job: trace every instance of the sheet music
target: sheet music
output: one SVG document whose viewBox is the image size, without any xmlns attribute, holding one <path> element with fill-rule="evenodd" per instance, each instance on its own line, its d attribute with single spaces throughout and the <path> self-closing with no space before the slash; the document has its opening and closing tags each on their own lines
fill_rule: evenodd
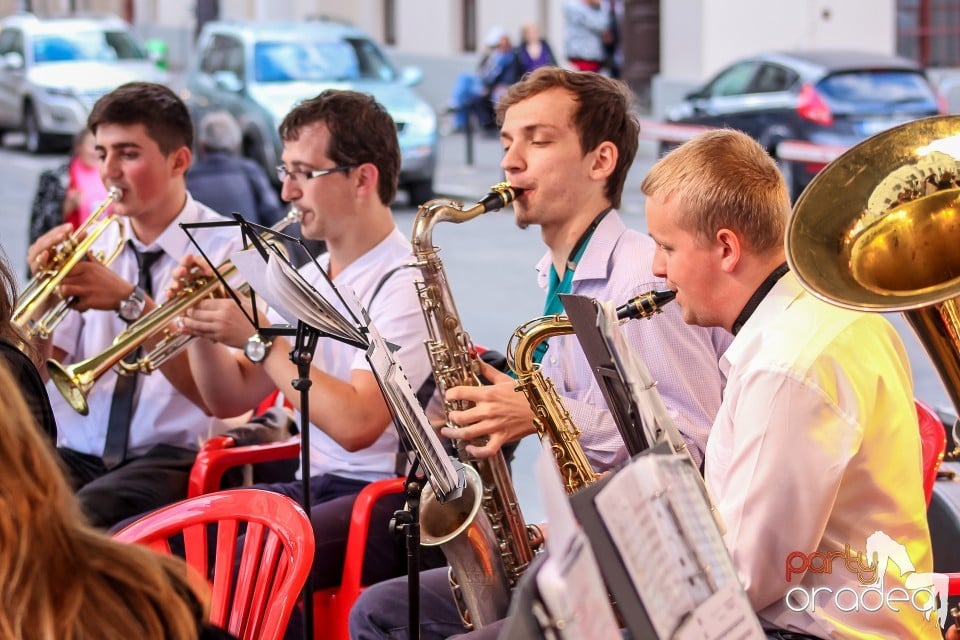
<svg viewBox="0 0 960 640">
<path fill-rule="evenodd" d="M 407 378 L 393 356 L 393 349 L 382 337 L 373 325 L 369 325 L 370 346 L 367 352 L 367 358 L 385 393 L 396 411 L 396 418 L 401 424 L 397 427 L 411 440 L 410 444 L 418 453 L 438 500 L 442 502 L 459 497 L 465 482 L 462 464 L 448 456 L 422 408 L 418 402 Z"/>
<path fill-rule="evenodd" d="M 689 616 L 725 586 L 732 585 L 739 596 L 732 605 L 737 613 L 727 635 L 707 635 L 700 638 L 764 637 L 745 594 L 740 587 L 735 571 L 700 485 L 697 472 L 684 455 L 647 455 L 635 458 L 629 465 L 618 472 L 596 496 L 595 505 L 643 602 L 649 604 L 647 611 L 652 625 L 660 638 L 671 638 Z"/>
<path fill-rule="evenodd" d="M 606 340 L 618 370 L 622 373 L 637 403 L 638 408 L 642 415 L 642 422 L 648 429 L 648 437 L 652 443 L 666 438 L 676 452 L 687 445 L 676 427 L 656 387 L 656 383 L 642 358 L 627 344 L 623 333 L 620 329 L 614 305 L 611 301 L 598 301 L 598 324 L 601 332 Z M 656 322 L 657 318 L 646 320 L 634 320 Z"/>
<path fill-rule="evenodd" d="M 273 253 L 268 253 L 266 266 L 262 257 L 255 248 L 233 253 L 231 260 L 256 293 L 261 297 L 289 323 L 294 326 L 301 320 L 327 336 L 353 344 L 360 344 L 365 348 L 369 345 L 364 334 L 354 326 L 296 270 Z"/>
<path fill-rule="evenodd" d="M 535 464 L 535 471 L 549 526 L 549 535 L 545 537 L 548 555 L 535 576 L 541 599 L 548 610 L 550 620 L 559 627 L 554 635 L 571 640 L 619 640 L 621 637 L 593 551 L 578 524 L 566 495 L 549 443 L 545 441 Z"/>
<path fill-rule="evenodd" d="M 254 248 L 232 254 L 231 258 L 238 270 L 258 295 L 262 298 L 290 324 L 296 326 L 300 320 L 328 337 L 364 348 L 372 369 L 393 412 L 398 429 L 417 453 L 437 496 L 440 501 L 457 498 L 465 484 L 463 467 L 448 456 L 415 396 L 408 380 L 393 355 L 393 351 L 369 320 L 368 315 L 352 291 L 335 289 L 320 268 L 320 272 L 330 289 L 329 298 L 342 303 L 343 312 L 307 281 L 302 274 L 273 251 L 267 252 L 267 260 Z M 359 327 L 346 317 L 344 312 L 366 323 Z"/>
</svg>

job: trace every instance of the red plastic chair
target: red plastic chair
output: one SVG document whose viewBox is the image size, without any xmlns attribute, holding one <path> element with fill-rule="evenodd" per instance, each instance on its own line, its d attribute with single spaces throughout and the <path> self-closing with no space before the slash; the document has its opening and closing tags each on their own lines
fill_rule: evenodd
<svg viewBox="0 0 960 640">
<path fill-rule="evenodd" d="M 346 548 L 343 573 L 340 585 L 316 591 L 314 595 L 314 640 L 349 640 L 348 619 L 350 609 L 363 589 L 362 572 L 371 515 L 376 502 L 384 496 L 404 492 L 404 478 L 392 478 L 370 483 L 359 493 L 353 506 Z M 292 458 L 299 456 L 299 437 L 292 438 L 286 442 L 236 447 L 232 438 L 221 436 L 210 439 L 199 451 L 189 479 L 189 496 L 218 491 L 223 473 L 234 466 Z"/>
<path fill-rule="evenodd" d="M 151 513 L 121 530 L 115 537 L 121 541 L 144 544 L 159 552 L 171 554 L 169 538 L 182 533 L 187 563 L 204 576 L 208 576 L 208 524 L 217 524 L 215 560 L 213 570 L 210 622 L 230 632 L 242 640 L 278 640 L 283 637 L 292 611 L 313 564 L 314 538 L 309 518 L 294 501 L 280 494 L 252 489 L 236 489 L 185 500 Z M 245 538 L 239 569 L 235 570 L 237 543 L 241 523 L 246 523 Z"/>
<path fill-rule="evenodd" d="M 936 412 L 927 404 L 919 400 L 914 400 L 918 416 L 922 450 L 923 476 L 923 488 L 926 501 L 928 507 L 932 497 L 934 484 L 936 480 L 939 468 L 944 456 L 946 448 L 946 432 L 943 424 Z"/>
</svg>

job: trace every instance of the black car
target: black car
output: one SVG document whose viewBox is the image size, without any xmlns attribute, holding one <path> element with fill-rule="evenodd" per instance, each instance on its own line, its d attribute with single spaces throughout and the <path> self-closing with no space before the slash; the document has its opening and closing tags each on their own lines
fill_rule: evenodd
<svg viewBox="0 0 960 640">
<path fill-rule="evenodd" d="M 689 94 L 667 114 L 667 121 L 739 129 L 757 139 L 779 162 L 793 197 L 797 196 L 823 166 L 823 162 L 788 162 L 777 157 L 777 146 L 783 140 L 794 140 L 823 145 L 849 147 L 878 132 L 907 121 L 945 112 L 945 106 L 922 70 L 915 62 L 899 57 L 852 51 L 807 51 L 762 54 L 738 61 L 723 69 L 703 87 Z"/>
</svg>

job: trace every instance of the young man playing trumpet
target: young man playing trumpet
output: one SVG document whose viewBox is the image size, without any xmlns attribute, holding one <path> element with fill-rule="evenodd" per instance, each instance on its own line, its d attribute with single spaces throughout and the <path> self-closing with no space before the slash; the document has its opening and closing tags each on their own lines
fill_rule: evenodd
<svg viewBox="0 0 960 640">
<path fill-rule="evenodd" d="M 181 257 L 189 251 L 190 242 L 178 224 L 225 219 L 210 209 L 193 201 L 186 189 L 184 175 L 190 164 L 194 130 L 187 109 L 180 99 L 164 85 L 131 82 L 102 97 L 93 107 L 87 123 L 95 135 L 101 176 L 108 189 L 117 188 L 121 197 L 106 211 L 120 221 L 103 232 L 92 247 L 108 255 L 119 242 L 120 254 L 107 266 L 95 259 L 82 260 L 65 276 L 57 294 L 74 300 L 71 310 L 41 351 L 65 365 L 101 354 L 128 325 L 155 307 Z M 59 427 L 58 450 L 84 511 L 93 525 L 106 528 L 124 519 L 185 497 L 188 476 L 200 441 L 227 428 L 223 421 L 210 417 L 190 379 L 186 357 L 172 359 L 164 368 L 164 375 L 119 376 L 112 371 L 105 373 L 88 394 L 89 415 L 80 416 L 51 384 L 49 392 Z M 71 225 L 62 225 L 41 236 L 27 251 L 33 272 L 49 262 L 57 246 L 68 238 Z M 207 229 L 199 236 L 215 259 L 223 259 L 241 244 L 236 230 Z"/>
</svg>

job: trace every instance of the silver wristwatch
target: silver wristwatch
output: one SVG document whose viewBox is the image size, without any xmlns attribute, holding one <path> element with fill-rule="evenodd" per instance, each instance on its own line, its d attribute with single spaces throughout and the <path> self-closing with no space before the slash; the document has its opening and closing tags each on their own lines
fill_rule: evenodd
<svg viewBox="0 0 960 640">
<path fill-rule="evenodd" d="M 145 305 L 146 294 L 142 288 L 137 286 L 129 296 L 121 301 L 117 310 L 118 315 L 125 321 L 129 323 L 139 319 L 143 312 Z"/>
<path fill-rule="evenodd" d="M 259 364 L 265 359 L 269 352 L 272 345 L 272 341 L 264 340 L 259 333 L 254 333 L 247 341 L 244 347 L 244 354 L 251 362 Z"/>
</svg>

